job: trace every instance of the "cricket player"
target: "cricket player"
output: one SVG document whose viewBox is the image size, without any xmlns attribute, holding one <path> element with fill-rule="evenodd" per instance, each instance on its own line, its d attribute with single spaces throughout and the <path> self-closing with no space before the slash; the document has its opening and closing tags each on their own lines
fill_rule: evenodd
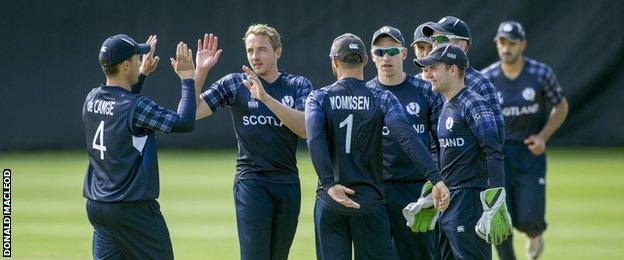
<svg viewBox="0 0 624 260">
<path fill-rule="evenodd" d="M 400 105 L 404 107 L 405 115 L 411 126 L 412 133 L 417 135 L 422 143 L 427 147 L 431 147 L 432 139 L 437 140 L 436 130 L 439 113 L 444 101 L 441 94 L 433 92 L 429 82 L 405 73 L 403 69 L 403 62 L 407 57 L 407 50 L 404 45 L 404 38 L 399 30 L 390 26 L 383 26 L 374 33 L 371 44 L 371 56 L 377 70 L 377 77 L 367 82 L 367 87 L 380 89 L 389 91 L 397 97 Z M 401 259 L 432 259 L 434 238 L 433 232 L 415 233 L 406 225 L 406 221 L 402 213 L 402 209 L 411 202 L 418 200 L 423 186 L 427 180 L 425 174 L 410 160 L 410 156 L 403 151 L 397 137 L 384 125 L 382 129 L 383 141 L 383 185 L 385 193 L 385 203 L 390 223 L 390 228 L 393 242 Z"/>
<path fill-rule="evenodd" d="M 506 125 L 506 139 L 503 151 L 505 152 L 507 202 L 516 228 L 528 236 L 525 254 L 528 259 L 538 259 L 544 248 L 542 233 L 546 230 L 545 213 L 545 193 L 546 159 L 545 153 L 546 143 L 564 121 L 568 112 L 568 104 L 558 80 L 550 67 L 523 55 L 527 42 L 522 24 L 512 21 L 506 21 L 501 23 L 494 39 L 500 60 L 482 71 L 483 75 L 490 79 L 497 89 Z M 500 259 L 515 259 L 511 238 L 497 247 Z"/>
<path fill-rule="evenodd" d="M 464 74 L 468 67 L 468 59 L 464 51 L 455 45 L 445 44 L 436 46 L 426 58 L 414 60 L 416 64 L 424 70 L 426 77 L 431 83 L 434 91 L 439 92 L 445 97 L 446 101 L 439 117 L 438 130 L 441 171 L 444 181 L 450 189 L 451 199 L 449 207 L 438 216 L 438 245 L 442 259 L 491 259 L 491 246 L 487 243 L 500 244 L 511 232 L 511 220 L 505 204 L 504 171 L 502 145 L 503 141 L 497 126 L 494 114 L 489 103 L 480 95 L 464 86 Z"/>
<path fill-rule="evenodd" d="M 196 118 L 200 119 L 211 115 L 219 109 L 230 106 L 238 147 L 236 173 L 234 180 L 234 194 L 241 259 L 287 259 L 297 226 L 301 200 L 301 195 L 296 158 L 297 139 L 306 137 L 304 114 L 305 100 L 312 89 L 312 84 L 308 79 L 278 70 L 277 62 L 282 53 L 282 45 L 279 33 L 272 27 L 262 24 L 255 24 L 248 27 L 243 39 L 250 68 L 243 66 L 243 73 L 231 73 L 218 80 L 200 95 Z M 198 75 L 204 75 L 207 71 L 202 64 L 210 64 L 210 60 L 219 55 L 220 51 L 213 48 L 205 54 L 206 63 L 198 57 Z M 198 92 L 204 83 L 198 80 Z M 211 49 L 209 44 L 203 49 Z"/>
<path fill-rule="evenodd" d="M 155 131 L 169 132 L 188 132 L 193 130 L 195 111 L 194 67 L 191 50 L 182 42 L 177 45 L 176 58 L 171 60 L 171 64 L 181 80 L 181 89 L 182 93 L 177 112 L 165 109 L 140 93 L 144 80 L 157 66 L 160 57 L 154 56 L 157 40 L 157 36 L 150 36 L 146 44 L 139 44 L 127 35 L 119 34 L 106 39 L 100 49 L 99 60 L 107 82 L 89 92 L 85 99 L 82 112 L 89 163 L 84 182 L 83 195 L 87 200 L 86 207 L 88 218 L 94 230 L 93 234 L 92 251 L 94 259 L 173 259 L 173 252 L 169 232 L 157 201 L 159 194 L 159 177 Z"/>
<path fill-rule="evenodd" d="M 422 30 L 424 26 L 429 25 L 434 22 L 429 21 L 419 25 L 415 30 L 413 36 L 413 41 L 410 46 L 413 48 L 416 59 L 420 59 L 426 57 L 430 53 L 432 49 L 432 44 L 431 40 L 429 36 L 425 36 Z M 415 76 L 421 79 L 423 78 L 423 73 L 420 73 Z"/>
<path fill-rule="evenodd" d="M 305 113 L 308 144 L 312 161 L 319 179 L 314 216 L 317 254 L 317 259 L 352 259 L 352 247 L 355 251 L 355 259 L 394 259 L 394 254 L 390 238 L 390 227 L 384 203 L 384 193 L 382 185 L 382 129 L 384 125 L 395 135 L 402 150 L 408 156 L 419 172 L 434 184 L 433 193 L 436 208 L 443 210 L 448 204 L 448 192 L 428 151 L 410 125 L 405 116 L 401 105 L 391 92 L 377 88 L 367 87 L 363 79 L 363 68 L 368 60 L 364 43 L 360 38 L 352 34 L 343 34 L 334 40 L 331 47 L 330 58 L 333 72 L 337 79 L 335 83 L 312 92 L 307 100 Z"/>
<path fill-rule="evenodd" d="M 422 29 L 423 34 L 430 37 L 434 48 L 440 44 L 449 43 L 457 46 L 467 53 L 471 42 L 471 36 L 470 31 L 466 23 L 457 17 L 451 16 L 445 16 L 436 23 L 430 23 L 425 25 Z M 497 95 L 496 90 L 492 83 L 478 71 L 471 67 L 465 68 L 465 85 L 468 89 L 472 90 L 483 97 L 490 105 L 493 111 L 498 130 L 504 135 L 504 121 Z"/>
</svg>

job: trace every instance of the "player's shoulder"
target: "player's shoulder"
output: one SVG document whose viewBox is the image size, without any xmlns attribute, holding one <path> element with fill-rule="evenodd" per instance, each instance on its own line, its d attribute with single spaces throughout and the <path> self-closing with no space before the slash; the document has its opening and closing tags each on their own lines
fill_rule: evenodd
<svg viewBox="0 0 624 260">
<path fill-rule="evenodd" d="M 408 74 L 406 76 L 406 80 L 408 84 L 417 90 L 421 93 L 427 96 L 434 94 L 432 87 L 429 81 L 420 78 L 414 75 Z"/>
<path fill-rule="evenodd" d="M 526 70 L 529 72 L 527 73 L 537 76 L 537 78 L 541 78 L 550 76 L 553 72 L 551 68 L 546 64 L 530 58 L 526 57 L 524 57 Z"/>
<path fill-rule="evenodd" d="M 485 68 L 480 71 L 481 74 L 486 77 L 491 79 L 492 78 L 496 77 L 501 73 L 500 64 L 501 66 L 500 61 L 498 61 L 496 62 L 491 64 Z"/>
<path fill-rule="evenodd" d="M 488 105 L 488 102 L 484 99 L 482 95 L 479 94 L 473 90 L 469 89 L 464 89 L 466 90 L 461 91 L 458 94 L 455 104 L 463 110 L 465 111 L 468 110 L 472 110 L 477 107 Z"/>
<path fill-rule="evenodd" d="M 224 84 L 242 84 L 242 82 L 246 79 L 246 75 L 243 73 L 239 73 L 233 72 L 235 73 L 230 73 L 224 76 L 217 81 L 217 83 Z"/>
<path fill-rule="evenodd" d="M 303 76 L 297 75 L 292 74 L 284 72 L 280 72 L 283 74 L 281 76 L 283 81 L 287 86 L 292 87 L 300 88 L 303 87 L 312 87 L 311 81 L 307 78 Z"/>
<path fill-rule="evenodd" d="M 374 87 L 378 88 L 379 87 L 379 83 L 377 75 L 376 77 L 375 77 L 367 82 L 366 81 L 366 86 L 369 87 Z"/>
</svg>

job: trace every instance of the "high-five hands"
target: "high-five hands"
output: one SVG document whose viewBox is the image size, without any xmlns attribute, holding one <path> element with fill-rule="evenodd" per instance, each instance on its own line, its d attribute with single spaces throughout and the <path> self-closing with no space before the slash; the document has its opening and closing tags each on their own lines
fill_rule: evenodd
<svg viewBox="0 0 624 260">
<path fill-rule="evenodd" d="M 182 80 L 187 79 L 193 79 L 195 71 L 195 66 L 192 57 L 193 57 L 192 52 L 185 43 L 181 42 L 177 45 L 176 52 L 176 58 L 170 58 L 171 64 L 175 71 Z"/>
<path fill-rule="evenodd" d="M 198 38 L 197 47 L 196 59 L 197 67 L 197 71 L 202 73 L 206 73 L 217 63 L 220 56 L 222 52 L 222 49 L 218 49 L 218 38 L 212 34 L 205 34 L 203 40 Z"/>
<path fill-rule="evenodd" d="M 146 76 L 147 76 L 155 70 L 159 62 L 159 57 L 154 55 L 156 49 L 157 37 L 156 35 L 150 35 L 146 43 L 150 45 L 150 52 L 142 56 L 142 62 L 140 68 L 140 73 Z"/>
</svg>

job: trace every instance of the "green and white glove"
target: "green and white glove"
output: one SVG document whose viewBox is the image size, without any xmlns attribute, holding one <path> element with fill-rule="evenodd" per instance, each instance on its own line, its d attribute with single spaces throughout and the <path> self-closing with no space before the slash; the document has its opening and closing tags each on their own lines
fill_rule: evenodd
<svg viewBox="0 0 624 260">
<path fill-rule="evenodd" d="M 403 214 L 407 221 L 407 226 L 410 227 L 413 232 L 417 233 L 421 232 L 423 233 L 429 230 L 433 230 L 436 222 L 439 217 L 439 213 L 434 207 L 432 196 L 432 191 L 433 185 L 429 181 L 424 184 L 421 192 L 421 196 L 417 202 L 413 202 L 407 205 L 403 210 Z"/>
<path fill-rule="evenodd" d="M 480 198 L 484 212 L 474 228 L 477 235 L 478 235 L 488 243 L 498 245 L 508 238 L 512 231 L 512 222 L 510 214 L 508 212 L 506 204 L 506 195 L 505 188 L 500 187 L 498 188 L 491 188 L 481 192 L 480 194 Z"/>
</svg>

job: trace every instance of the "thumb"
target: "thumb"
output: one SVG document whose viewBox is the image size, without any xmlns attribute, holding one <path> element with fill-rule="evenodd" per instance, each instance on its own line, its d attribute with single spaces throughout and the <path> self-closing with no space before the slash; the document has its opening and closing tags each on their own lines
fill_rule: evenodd
<svg viewBox="0 0 624 260">
<path fill-rule="evenodd" d="M 159 60 L 160 60 L 159 56 L 155 56 L 157 57 L 154 57 L 154 63 L 157 64 L 158 64 Z"/>
<path fill-rule="evenodd" d="M 171 65 L 175 68 L 176 60 L 174 58 L 170 58 Z"/>
</svg>

